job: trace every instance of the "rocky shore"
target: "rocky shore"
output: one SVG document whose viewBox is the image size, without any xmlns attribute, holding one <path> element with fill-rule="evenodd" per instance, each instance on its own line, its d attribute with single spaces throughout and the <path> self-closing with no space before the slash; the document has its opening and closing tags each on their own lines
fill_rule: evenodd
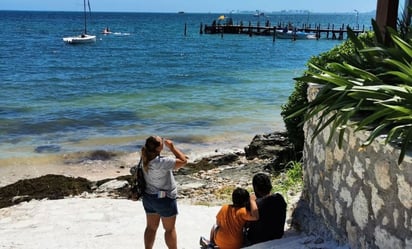
<svg viewBox="0 0 412 249">
<path fill-rule="evenodd" d="M 294 153 L 285 133 L 277 132 L 272 134 L 257 135 L 244 151 L 237 151 L 205 157 L 189 164 L 175 173 L 176 180 L 178 184 L 179 196 L 179 201 L 187 204 L 212 206 L 230 202 L 231 191 L 235 187 L 240 186 L 252 191 L 251 180 L 255 173 L 265 171 L 271 174 L 281 174 L 286 162 L 293 160 Z M 73 196 L 81 196 L 85 198 L 98 197 L 123 198 L 130 198 L 130 186 L 132 179 L 131 174 L 123 174 L 117 177 L 94 181 L 83 177 L 73 177 L 56 174 L 47 174 L 36 178 L 24 179 L 0 188 L 0 208 L 6 207 L 33 199 L 60 199 Z M 84 156 L 83 164 L 103 165 L 106 160 L 115 160 L 116 154 L 103 151 L 96 151 Z M 133 165 L 118 165 L 119 171 L 126 172 Z M 287 193 L 292 196 L 286 199 L 295 200 L 299 193 Z"/>
<path fill-rule="evenodd" d="M 67 157 L 66 165 L 64 171 L 57 170 L 53 172 L 66 172 L 66 174 L 42 174 L 45 170 L 35 171 L 40 175 L 35 178 L 26 173 L 21 179 L 5 186 L 3 175 L 0 190 L 0 214 L 4 219 L 2 220 L 3 230 L 7 235 L 9 248 L 44 248 L 44 243 L 54 243 L 56 248 L 68 243 L 75 244 L 77 248 L 83 248 L 83 238 L 76 228 L 89 230 L 86 236 L 88 240 L 93 239 L 93 248 L 113 248 L 113 243 L 123 236 L 124 248 L 134 248 L 136 244 L 129 239 L 137 233 L 142 234 L 145 226 L 135 226 L 144 220 L 144 213 L 136 211 L 141 202 L 130 202 L 130 186 L 132 178 L 128 172 L 135 162 L 136 154 L 129 156 L 120 155 L 103 151 L 96 151 L 82 156 Z M 273 176 L 275 186 L 284 179 L 284 170 L 288 161 L 297 160 L 298 156 L 284 133 L 277 132 L 258 136 L 242 151 L 219 153 L 193 161 L 175 173 L 178 186 L 179 202 L 182 213 L 178 224 L 182 239 L 183 248 L 192 248 L 197 246 L 199 234 L 203 234 L 209 230 L 220 205 L 230 202 L 231 193 L 234 187 L 240 186 L 252 191 L 251 179 L 256 172 L 265 172 Z M 301 198 L 301 188 L 295 188 L 282 193 L 288 204 L 284 238 L 252 246 L 253 249 L 274 248 L 302 249 L 313 248 L 338 249 L 348 249 L 348 245 L 340 245 L 325 235 L 329 231 L 321 231 L 320 235 L 302 233 L 292 216 L 300 215 L 305 217 L 305 221 L 310 222 L 315 220 Z M 36 239 L 22 240 L 20 237 L 22 226 L 27 226 L 30 237 Z M 71 235 L 65 241 L 55 240 L 62 233 L 66 234 L 71 231 Z M 47 239 L 44 235 L 44 230 L 50 230 Z M 154 248 L 164 248 L 164 245 L 158 245 Z M 70 213 L 73 208 L 77 210 L 74 214 Z M 101 177 L 109 175 L 114 177 Z M 9 180 L 18 175 L 13 175 Z M 20 247 L 15 247 L 17 242 Z M 77 171 L 79 167 L 84 169 Z M 157 241 L 162 242 L 161 237 Z M 63 222 L 64 226 L 58 225 Z"/>
</svg>

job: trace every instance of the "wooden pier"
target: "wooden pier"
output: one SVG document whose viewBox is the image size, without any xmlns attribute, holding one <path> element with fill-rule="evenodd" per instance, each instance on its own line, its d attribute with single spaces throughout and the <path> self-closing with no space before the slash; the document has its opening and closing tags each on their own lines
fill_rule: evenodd
<svg viewBox="0 0 412 249">
<path fill-rule="evenodd" d="M 292 30 L 295 32 L 305 32 L 314 35 L 318 39 L 323 38 L 335 40 L 343 40 L 347 35 L 347 25 L 343 24 L 338 27 L 330 24 L 322 26 L 319 24 L 311 26 L 310 24 L 304 24 L 299 27 L 293 26 L 289 24 L 285 24 L 279 23 L 275 26 L 271 26 L 269 22 L 266 22 L 264 26 L 262 26 L 258 23 L 253 26 L 250 21 L 246 26 L 241 22 L 238 24 L 234 24 L 230 21 L 222 24 L 214 22 L 210 26 L 201 24 L 200 27 L 200 34 L 221 34 L 219 35 L 228 34 L 245 34 L 251 36 L 272 36 L 275 40 L 276 36 L 276 32 L 281 32 L 284 30 Z M 352 29 L 356 36 L 366 31 L 363 25 L 362 28 L 357 27 Z"/>
</svg>

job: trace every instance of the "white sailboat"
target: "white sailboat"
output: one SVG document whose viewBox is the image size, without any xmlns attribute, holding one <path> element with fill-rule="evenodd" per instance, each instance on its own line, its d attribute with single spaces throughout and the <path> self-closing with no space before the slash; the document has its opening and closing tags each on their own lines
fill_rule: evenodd
<svg viewBox="0 0 412 249">
<path fill-rule="evenodd" d="M 64 36 L 63 41 L 69 44 L 76 44 L 91 43 L 96 42 L 96 36 L 87 34 L 87 17 L 86 4 L 86 0 L 84 0 L 84 31 L 81 35 L 69 37 L 65 37 Z M 88 2 L 89 6 L 89 10 L 90 9 L 90 5 Z"/>
</svg>

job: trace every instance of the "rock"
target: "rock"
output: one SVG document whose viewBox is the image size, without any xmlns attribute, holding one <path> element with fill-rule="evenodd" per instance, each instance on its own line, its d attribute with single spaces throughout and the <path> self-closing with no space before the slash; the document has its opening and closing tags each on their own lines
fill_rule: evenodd
<svg viewBox="0 0 412 249">
<path fill-rule="evenodd" d="M 17 204 L 21 202 L 29 201 L 33 198 L 28 195 L 23 195 L 25 196 L 18 196 L 12 197 L 11 201 L 12 203 Z"/>
<path fill-rule="evenodd" d="M 194 204 L 219 205 L 231 202 L 231 192 L 236 187 L 243 187 L 247 189 L 252 189 L 251 182 L 254 174 L 267 170 L 271 172 L 278 167 L 282 167 L 293 158 L 290 154 L 295 154 L 285 133 L 277 132 L 265 135 L 257 135 L 243 153 L 239 152 L 234 152 L 211 156 L 189 164 L 174 173 L 178 187 L 178 193 L 179 199 L 190 202 Z M 67 196 L 100 196 L 109 196 L 113 198 L 130 198 L 130 188 L 133 179 L 131 175 L 125 175 L 110 179 L 106 179 L 93 182 L 86 179 L 52 175 L 47 175 L 38 178 L 23 180 L 13 184 L 0 188 L 0 208 L 16 204 L 23 201 L 47 198 L 52 199 L 63 198 Z M 80 153 L 72 157 L 65 157 L 65 162 L 70 163 L 74 161 L 91 164 L 97 167 L 104 167 L 106 163 L 117 163 L 113 159 L 114 153 L 102 151 Z M 132 166 L 121 164 L 119 168 Z M 110 159 L 113 161 L 103 162 Z"/>
<path fill-rule="evenodd" d="M 97 150 L 95 151 L 80 152 L 74 153 L 66 154 L 63 156 L 65 164 L 93 164 L 100 163 L 104 164 L 105 161 L 108 161 L 113 159 L 115 157 L 120 155 L 117 153 L 112 152 L 103 150 Z M 123 165 L 119 165 L 119 167 L 121 166 Z"/>
<path fill-rule="evenodd" d="M 190 190 L 195 189 L 202 188 L 206 185 L 204 183 L 198 182 L 191 182 L 193 183 L 184 184 L 179 187 L 179 190 L 183 190 L 182 191 L 186 190 Z"/>
<path fill-rule="evenodd" d="M 46 198 L 51 199 L 61 199 L 67 196 L 79 195 L 84 192 L 92 192 L 91 187 L 91 182 L 84 178 L 76 178 L 59 175 L 47 175 L 36 178 L 20 180 L 15 183 L 0 188 L 0 208 L 7 207 L 24 201 L 28 201 L 32 199 L 42 199 Z"/>
<path fill-rule="evenodd" d="M 260 135 L 256 135 L 253 139 L 249 146 L 245 147 L 245 155 L 247 160 L 252 160 L 256 158 L 261 159 L 270 159 L 269 163 L 265 165 L 265 169 L 271 169 L 277 171 L 281 170 L 285 168 L 287 163 L 294 160 L 299 161 L 301 157 L 301 153 L 295 151 L 293 145 L 289 140 L 286 132 L 275 132 L 270 134 Z"/>
<path fill-rule="evenodd" d="M 61 149 L 62 148 L 58 145 L 42 145 L 44 146 L 40 146 L 36 147 L 34 151 L 37 153 L 55 153 L 60 151 Z"/>
<path fill-rule="evenodd" d="M 287 137 L 286 133 L 278 132 L 262 135 L 256 135 L 253 139 L 251 143 L 245 149 L 246 159 L 251 160 L 255 158 L 264 159 L 273 158 L 276 153 L 286 147 L 290 146 L 290 143 Z"/>
<path fill-rule="evenodd" d="M 98 151 L 94 151 L 89 155 L 88 159 L 91 160 L 104 160 L 102 161 L 108 160 L 115 156 L 116 156 L 116 154 L 112 152 L 108 152 L 103 150 L 96 150 Z"/>
<path fill-rule="evenodd" d="M 212 159 L 211 162 L 213 164 L 217 166 L 226 165 L 230 164 L 238 160 L 239 160 L 239 155 L 233 154 L 235 153 L 229 153 L 231 154 L 220 155 L 222 156 L 217 156 L 217 157 Z"/>
<path fill-rule="evenodd" d="M 111 192 L 115 190 L 121 189 L 128 186 L 129 185 L 128 181 L 122 180 L 123 181 L 119 180 L 114 179 L 114 180 L 109 181 L 101 185 L 97 188 L 97 192 Z"/>
</svg>

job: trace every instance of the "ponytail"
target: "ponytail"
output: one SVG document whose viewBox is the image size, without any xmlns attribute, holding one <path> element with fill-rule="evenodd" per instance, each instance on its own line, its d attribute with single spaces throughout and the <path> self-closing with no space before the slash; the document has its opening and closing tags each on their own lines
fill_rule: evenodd
<svg viewBox="0 0 412 249">
<path fill-rule="evenodd" d="M 151 136 L 147 138 L 144 146 L 142 147 L 141 152 L 141 156 L 143 164 L 143 167 L 146 172 L 148 171 L 149 162 L 155 158 L 159 155 L 159 152 L 155 149 L 158 148 L 161 144 L 156 139 L 156 137 L 152 136 Z"/>
<path fill-rule="evenodd" d="M 143 146 L 141 150 L 141 155 L 143 166 L 144 171 L 147 172 L 148 170 L 148 165 L 149 161 L 147 156 L 146 153 L 146 148 Z"/>
</svg>

